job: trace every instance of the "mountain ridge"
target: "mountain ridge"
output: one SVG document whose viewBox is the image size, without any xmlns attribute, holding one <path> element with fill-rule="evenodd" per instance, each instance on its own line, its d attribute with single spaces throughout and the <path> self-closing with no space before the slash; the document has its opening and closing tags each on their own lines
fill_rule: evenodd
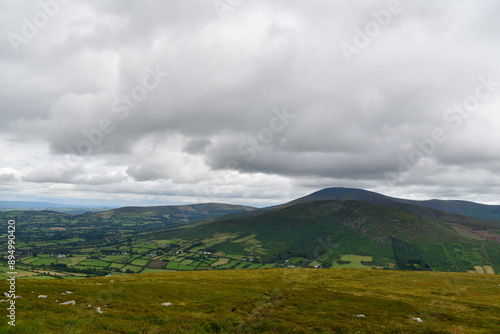
<svg viewBox="0 0 500 334">
<path fill-rule="evenodd" d="M 398 203 L 415 205 L 428 208 L 471 217 L 490 220 L 500 220 L 500 205 L 489 205 L 460 200 L 442 200 L 438 199 L 422 200 L 412 200 L 387 196 L 379 193 L 357 188 L 331 187 L 322 189 L 284 204 L 275 207 L 279 207 L 316 200 L 358 200 L 373 203 L 384 204 L 393 206 Z"/>
</svg>

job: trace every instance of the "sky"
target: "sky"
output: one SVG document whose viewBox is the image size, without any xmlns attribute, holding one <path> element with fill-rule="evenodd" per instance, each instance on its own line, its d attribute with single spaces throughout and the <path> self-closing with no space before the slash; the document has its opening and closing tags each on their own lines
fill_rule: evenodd
<svg viewBox="0 0 500 334">
<path fill-rule="evenodd" d="M 327 187 L 354 187 L 410 199 L 460 199 L 500 205 L 500 130 L 500 2 L 493 0 L 392 1 L 305 0 L 216 0 L 126 1 L 55 0 L 23 1 L 5 0 L 0 2 L 0 200 L 19 200 L 106 205 L 161 205 L 207 202 L 220 202 L 261 206 L 282 203 Z"/>
</svg>

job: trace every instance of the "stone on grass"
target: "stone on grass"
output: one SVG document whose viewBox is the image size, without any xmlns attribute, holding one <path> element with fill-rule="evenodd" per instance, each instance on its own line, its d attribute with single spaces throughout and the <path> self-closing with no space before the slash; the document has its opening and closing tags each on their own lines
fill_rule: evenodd
<svg viewBox="0 0 500 334">
<path fill-rule="evenodd" d="M 60 305 L 76 305 L 76 303 L 73 299 L 72 301 L 64 302 L 65 303 L 60 303 Z"/>
</svg>

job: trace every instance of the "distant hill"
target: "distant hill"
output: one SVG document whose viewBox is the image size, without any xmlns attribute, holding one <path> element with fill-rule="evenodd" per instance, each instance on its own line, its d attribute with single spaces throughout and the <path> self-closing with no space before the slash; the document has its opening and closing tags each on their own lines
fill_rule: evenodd
<svg viewBox="0 0 500 334">
<path fill-rule="evenodd" d="M 63 213 L 74 214 L 79 214 L 87 212 L 94 212 L 106 210 L 110 210 L 110 207 L 101 207 L 81 205 L 70 205 L 54 203 L 44 202 L 22 201 L 0 201 L 0 211 L 19 211 L 28 210 L 39 211 L 44 210 L 55 211 Z"/>
<path fill-rule="evenodd" d="M 44 202 L 40 202 L 18 201 L 0 201 L 0 209 L 40 209 L 52 207 L 62 207 L 61 205 L 53 203 Z"/>
<path fill-rule="evenodd" d="M 159 221 L 169 223 L 186 223 L 200 221 L 215 217 L 245 212 L 250 212 L 257 209 L 247 206 L 235 205 L 219 203 L 206 203 L 204 204 L 199 204 L 172 206 L 131 207 L 126 207 L 99 212 L 87 214 L 88 218 L 99 218 L 109 220 L 131 220 L 140 219 L 150 221 Z"/>
<path fill-rule="evenodd" d="M 64 212 L 49 210 L 11 210 L 0 213 L 0 218 L 5 220 L 12 219 L 18 220 L 22 224 L 27 224 L 31 226 L 46 227 L 61 227 L 65 228 L 78 226 L 81 227 L 102 229 L 111 227 L 116 228 L 127 226 L 132 230 L 139 231 L 155 230 L 161 228 L 167 228 L 179 226 L 194 222 L 207 220 L 211 218 L 244 212 L 249 212 L 257 209 L 252 207 L 217 203 L 171 206 L 133 207 L 126 207 L 96 212 L 88 212 L 77 214 L 69 214 Z"/>
<path fill-rule="evenodd" d="M 406 204 L 415 205 L 447 212 L 462 215 L 483 219 L 494 220 L 500 220 L 500 206 L 494 205 L 485 205 L 472 202 L 455 200 L 438 200 L 434 199 L 430 200 L 420 201 L 389 197 L 378 193 L 361 189 L 336 187 L 334 188 L 327 188 L 277 207 L 282 207 L 307 202 L 323 200 L 355 200 L 392 206 L 397 206 L 397 204 Z"/>
</svg>

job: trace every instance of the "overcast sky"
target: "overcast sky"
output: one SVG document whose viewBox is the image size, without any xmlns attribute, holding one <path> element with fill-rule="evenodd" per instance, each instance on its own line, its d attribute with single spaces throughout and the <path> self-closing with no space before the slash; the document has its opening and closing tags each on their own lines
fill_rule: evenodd
<svg viewBox="0 0 500 334">
<path fill-rule="evenodd" d="M 0 2 L 0 70 L 0 200 L 40 200 L 67 203 L 126 205 L 142 205 L 205 202 L 227 202 L 260 206 L 284 202 L 323 188 L 337 186 L 363 188 L 389 195 L 415 199 L 462 199 L 500 205 L 500 2 L 493 0 L 394 1 L 306 0 L 219 0 L 123 1 L 57 0 L 23 1 L 5 0 Z"/>
</svg>

